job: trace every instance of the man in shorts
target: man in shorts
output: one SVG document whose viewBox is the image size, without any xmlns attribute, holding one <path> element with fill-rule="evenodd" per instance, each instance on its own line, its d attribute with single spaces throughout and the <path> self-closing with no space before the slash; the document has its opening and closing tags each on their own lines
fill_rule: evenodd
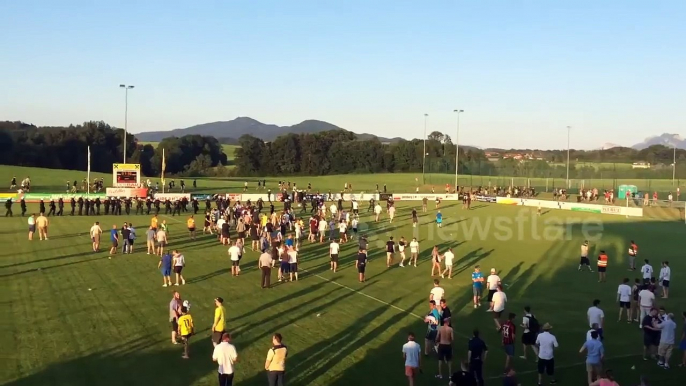
<svg viewBox="0 0 686 386">
<path fill-rule="evenodd" d="M 442 371 L 442 363 L 447 364 L 448 370 L 448 375 L 452 374 L 452 362 L 453 352 L 452 345 L 454 337 L 452 327 L 450 327 L 450 318 L 443 318 L 441 327 L 438 330 L 436 341 L 438 345 L 437 347 L 438 361 L 438 373 L 436 378 L 441 379 L 443 378 Z"/>
<path fill-rule="evenodd" d="M 408 342 L 403 345 L 402 349 L 405 366 L 405 375 L 408 380 L 409 386 L 414 386 L 416 376 L 420 373 L 421 359 L 421 349 L 419 344 L 415 342 L 415 336 L 411 331 L 408 335 Z"/>
<path fill-rule="evenodd" d="M 330 270 L 331 270 L 335 273 L 337 269 L 338 261 L 339 257 L 340 247 L 339 242 L 338 244 L 334 238 L 330 244 L 329 252 L 330 256 Z"/>
<path fill-rule="evenodd" d="M 171 333 L 171 340 L 172 344 L 178 344 L 177 338 L 178 324 L 178 319 L 181 315 L 181 309 L 183 302 L 178 291 L 174 291 L 172 300 L 170 301 L 169 308 L 169 318 L 171 325 L 172 330 Z"/>
<path fill-rule="evenodd" d="M 589 248 L 589 244 L 587 240 L 581 245 L 580 261 L 578 269 L 580 272 L 583 266 L 585 266 L 590 272 L 594 272 L 593 271 L 590 265 L 590 261 L 588 257 Z"/>
<path fill-rule="evenodd" d="M 119 240 L 119 235 L 117 226 L 113 225 L 111 230 L 110 233 L 110 240 L 112 245 L 110 251 L 110 255 L 112 255 L 116 254 L 118 248 Z"/>
<path fill-rule="evenodd" d="M 222 339 L 225 329 L 225 309 L 223 305 L 223 298 L 219 297 L 214 299 L 215 305 L 214 320 L 212 328 L 212 340 L 214 348 L 221 343 Z"/>
<path fill-rule="evenodd" d="M 475 309 L 481 306 L 480 300 L 482 296 L 482 289 L 484 281 L 484 277 L 480 270 L 480 266 L 476 265 L 474 271 L 472 274 L 473 292 L 473 306 Z"/>
<path fill-rule="evenodd" d="M 161 228 L 157 230 L 157 235 L 156 235 L 158 246 L 157 250 L 157 254 L 162 257 L 165 248 L 167 245 L 167 234 L 164 229 Z"/>
<path fill-rule="evenodd" d="M 160 258 L 158 265 L 158 270 L 159 268 L 163 277 L 163 287 L 172 286 L 171 278 L 172 266 L 172 256 L 167 253 Z"/>
<path fill-rule="evenodd" d="M 32 215 L 28 217 L 28 239 L 29 241 L 33 240 L 33 236 L 35 232 L 36 228 L 36 219 L 35 214 L 32 214 Z"/>
</svg>

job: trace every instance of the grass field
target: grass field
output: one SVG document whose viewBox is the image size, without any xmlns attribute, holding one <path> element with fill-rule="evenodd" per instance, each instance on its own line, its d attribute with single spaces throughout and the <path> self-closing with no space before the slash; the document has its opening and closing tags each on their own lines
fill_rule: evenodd
<svg viewBox="0 0 686 386">
<path fill-rule="evenodd" d="M 107 259 L 107 253 L 91 253 L 88 230 L 94 221 L 100 221 L 104 230 L 130 220 L 142 234 L 150 216 L 52 217 L 50 241 L 26 241 L 26 218 L 0 218 L 0 241 L 6 248 L 0 255 L 0 301 L 5 307 L 0 343 L 4 349 L 0 377 L 6 385 L 119 385 L 123 384 L 214 385 L 217 371 L 210 358 L 212 348 L 209 337 L 213 307 L 212 299 L 221 295 L 226 301 L 228 324 L 240 356 L 236 377 L 237 385 L 262 385 L 266 383 L 262 368 L 272 332 L 281 331 L 289 348 L 288 375 L 290 385 L 405 385 L 400 349 L 410 329 L 421 337 L 426 328 L 421 319 L 426 312 L 431 281 L 429 257 L 431 246 L 452 247 L 457 255 L 453 279 L 441 281 L 456 319 L 456 358 L 465 358 L 467 336 L 478 326 L 491 350 L 486 366 L 487 378 L 498 378 L 505 360 L 489 313 L 471 308 L 470 273 L 475 265 L 498 268 L 507 287 L 508 309 L 521 316 L 523 307 L 530 304 L 541 323 L 550 322 L 561 346 L 556 354 L 559 385 L 584 385 L 584 358 L 577 353 L 588 328 L 584 314 L 594 298 L 601 299 L 606 315 L 606 367 L 614 369 L 620 385 L 636 383 L 640 374 L 648 375 L 655 385 L 677 385 L 685 370 L 675 368 L 682 354 L 676 350 L 672 370 L 666 371 L 640 359 L 642 337 L 635 324 L 616 323 L 616 286 L 627 273 L 624 253 L 629 239 L 635 239 L 657 270 L 661 259 L 669 259 L 675 276 L 670 299 L 659 303 L 678 315 L 683 310 L 685 285 L 678 279 L 686 267 L 680 255 L 683 223 L 553 211 L 536 218 L 528 209 L 479 203 L 470 211 L 460 209 L 456 203 L 444 202 L 444 228 L 439 233 L 433 224 L 433 203 L 416 230 L 409 222 L 411 208 L 418 203 L 398 202 L 397 221 L 375 224 L 362 206 L 362 217 L 372 248 L 366 284 L 358 283 L 353 263 L 355 243 L 345 244 L 341 253 L 342 269 L 335 274 L 328 270 L 327 246 L 305 243 L 301 251 L 301 281 L 261 291 L 256 264 L 257 253 L 249 251 L 244 259 L 242 276 L 231 278 L 226 250 L 208 235 L 191 242 L 184 231 L 183 219 L 162 216 L 170 225 L 171 247 L 180 249 L 187 256 L 186 286 L 179 287 L 182 297 L 192 302 L 192 311 L 199 333 L 191 343 L 191 360 L 182 361 L 180 347 L 169 344 L 168 305 L 172 291 L 162 287 L 156 258 L 140 252 Z M 609 283 L 599 284 L 595 274 L 577 271 L 579 245 L 585 238 L 581 222 L 601 221 L 603 235 L 593 243 L 593 253 L 604 248 L 610 255 Z M 389 236 L 411 238 L 415 229 L 421 248 L 419 268 L 385 268 L 382 245 Z M 30 170 L 35 189 L 48 188 L 76 172 Z M 535 361 L 514 360 L 523 385 L 535 384 Z M 418 385 L 444 385 L 448 382 L 434 379 L 436 359 L 426 359 Z M 238 189 L 239 181 L 200 180 L 201 190 L 225 191 Z M 370 189 L 380 176 L 346 176 L 359 190 Z M 303 178 L 296 181 L 335 189 L 344 179 Z M 512 221 L 519 216 L 528 219 L 523 227 Z M 0 168 L 0 177 L 9 180 L 7 168 Z M 400 176 L 389 188 L 402 185 Z"/>
</svg>

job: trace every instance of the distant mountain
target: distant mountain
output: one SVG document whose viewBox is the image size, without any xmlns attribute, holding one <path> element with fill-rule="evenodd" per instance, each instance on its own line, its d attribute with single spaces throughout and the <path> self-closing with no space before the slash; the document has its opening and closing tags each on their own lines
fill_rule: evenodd
<svg viewBox="0 0 686 386">
<path fill-rule="evenodd" d="M 638 150 L 640 150 L 647 148 L 654 145 L 662 145 L 670 147 L 674 147 L 675 146 L 680 149 L 686 149 L 686 140 L 678 134 L 672 134 L 664 133 L 664 134 L 647 138 L 642 142 L 635 145 L 631 147 Z"/>
<path fill-rule="evenodd" d="M 607 142 L 609 143 L 605 143 L 598 149 L 595 150 L 605 150 L 614 148 L 618 147 L 622 147 L 623 146 L 613 143 L 611 143 Z"/>
<path fill-rule="evenodd" d="M 181 129 L 176 129 L 168 131 L 162 131 L 146 132 L 135 134 L 136 138 L 140 141 L 147 142 L 158 142 L 165 138 L 174 136 L 178 137 L 186 135 L 197 135 L 212 136 L 218 138 L 222 143 L 231 144 L 236 144 L 238 138 L 245 134 L 249 134 L 266 141 L 272 141 L 278 137 L 290 133 L 315 133 L 333 130 L 342 130 L 342 128 L 327 122 L 316 120 L 306 120 L 300 123 L 290 126 L 280 126 L 272 124 L 266 124 L 248 117 L 239 117 L 230 121 L 224 121 L 201 124 Z M 402 138 L 386 138 L 380 137 L 370 134 L 357 134 L 358 138 L 362 140 L 370 139 L 375 137 L 384 143 L 390 143 L 402 140 Z"/>
</svg>

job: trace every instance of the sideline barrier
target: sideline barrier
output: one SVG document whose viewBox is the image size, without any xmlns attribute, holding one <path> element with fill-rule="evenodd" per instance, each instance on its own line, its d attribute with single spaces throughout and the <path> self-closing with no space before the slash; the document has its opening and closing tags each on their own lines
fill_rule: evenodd
<svg viewBox="0 0 686 386">
<path fill-rule="evenodd" d="M 496 203 L 500 204 L 533 207 L 539 207 L 549 209 L 553 209 L 602 214 L 618 215 L 634 217 L 643 217 L 643 208 L 619 206 L 615 206 L 596 204 L 574 203 L 532 199 L 514 198 L 496 197 Z"/>
<path fill-rule="evenodd" d="M 16 201 L 18 197 L 18 194 L 16 193 L 0 193 L 0 199 L 1 201 L 5 201 L 9 200 Z"/>
<path fill-rule="evenodd" d="M 191 193 L 190 198 L 192 199 L 196 199 L 199 201 L 205 201 L 209 199 L 212 199 L 213 195 L 212 194 L 198 193 Z"/>
<path fill-rule="evenodd" d="M 404 194 L 393 194 L 392 197 L 394 201 L 420 201 L 426 198 L 429 200 L 435 200 L 438 198 L 442 200 L 449 201 L 455 201 L 460 200 L 459 194 L 420 194 L 418 193 L 414 194 L 410 193 Z"/>
<path fill-rule="evenodd" d="M 156 193 L 154 196 L 155 199 L 160 200 L 167 200 L 167 199 L 171 201 L 185 199 L 183 198 L 190 200 L 191 194 L 189 193 Z"/>
</svg>

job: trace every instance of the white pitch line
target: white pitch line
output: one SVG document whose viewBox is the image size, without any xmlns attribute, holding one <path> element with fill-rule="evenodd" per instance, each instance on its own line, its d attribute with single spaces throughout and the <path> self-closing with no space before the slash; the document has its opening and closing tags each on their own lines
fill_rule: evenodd
<svg viewBox="0 0 686 386">
<path fill-rule="evenodd" d="M 414 313 L 399 307 L 377 298 L 367 294 L 361 291 L 347 286 L 330 279 L 324 277 L 317 274 L 313 274 L 313 276 L 317 277 L 322 280 L 346 289 L 350 291 L 368 298 L 377 302 L 388 306 L 393 308 L 397 310 L 413 316 L 419 319 L 423 320 L 423 317 Z M 300 268 L 304 271 L 310 273 L 305 269 Z"/>
</svg>

